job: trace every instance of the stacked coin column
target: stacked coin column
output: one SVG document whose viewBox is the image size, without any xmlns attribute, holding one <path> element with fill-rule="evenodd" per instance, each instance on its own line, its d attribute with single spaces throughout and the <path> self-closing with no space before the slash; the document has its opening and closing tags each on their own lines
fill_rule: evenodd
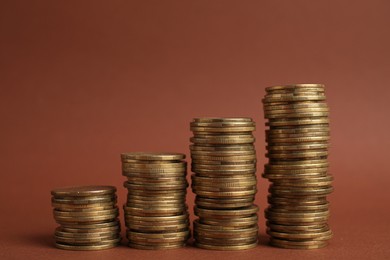
<svg viewBox="0 0 390 260">
<path fill-rule="evenodd" d="M 127 202 L 124 206 L 125 217 L 125 221 L 127 229 L 127 236 L 130 247 L 142 249 L 167 249 L 183 247 L 190 236 L 188 208 L 186 204 L 186 191 L 188 184 L 186 177 L 186 162 L 182 160 L 185 158 L 185 154 L 169 153 L 126 153 L 121 155 L 122 163 L 122 174 L 128 178 L 124 185 L 128 190 Z"/>
<path fill-rule="evenodd" d="M 117 246 L 121 240 L 120 233 L 120 224 L 118 218 L 118 209 L 116 205 L 116 188 L 111 186 L 80 186 L 78 187 L 71 187 L 55 189 L 51 191 L 52 197 L 53 214 L 56 221 L 60 225 L 55 231 L 55 246 L 62 249 L 73 250 L 98 250 L 111 248 Z"/>
<path fill-rule="evenodd" d="M 263 176 L 271 182 L 268 199 L 269 205 L 265 212 L 267 220 L 267 232 L 270 236 L 270 244 L 277 247 L 303 249 L 320 248 L 326 246 L 332 234 L 327 222 L 329 215 L 329 204 L 326 198 L 332 190 L 332 178 L 328 173 L 329 122 L 328 115 L 329 111 L 326 101 L 324 86 L 319 84 L 299 84 L 297 85 L 277 86 L 266 88 L 267 93 L 263 101 L 265 118 L 269 120 L 266 124 L 269 128 L 266 133 L 268 163 L 265 167 Z"/>
<path fill-rule="evenodd" d="M 257 246 L 258 232 L 257 215 L 258 207 L 253 204 L 256 191 L 256 155 L 254 145 L 255 139 L 252 134 L 255 129 L 255 123 L 249 118 L 195 118 L 190 126 L 194 136 L 190 139 L 193 144 L 190 146 L 192 162 L 192 171 L 196 174 L 192 174 L 192 189 L 196 196 L 194 211 L 199 218 L 194 221 L 194 231 L 195 245 L 201 248 L 219 250 L 242 250 Z"/>
</svg>

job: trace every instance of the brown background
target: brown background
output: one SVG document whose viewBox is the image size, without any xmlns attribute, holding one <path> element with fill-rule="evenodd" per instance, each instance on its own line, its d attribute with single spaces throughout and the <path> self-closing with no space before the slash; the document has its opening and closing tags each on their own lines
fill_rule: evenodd
<svg viewBox="0 0 390 260">
<path fill-rule="evenodd" d="M 222 1 L 140 1 L 48 1 L 0 1 L 0 127 L 1 205 L 0 255 L 2 259 L 27 257 L 32 258 L 154 258 L 158 255 L 163 259 L 223 257 L 227 259 L 284 257 L 295 258 L 390 258 L 390 208 L 389 136 L 390 14 L 390 2 L 385 0 L 357 1 L 326 0 L 322 1 Z M 251 116 L 257 123 L 258 172 L 260 176 L 264 162 L 264 124 L 261 101 L 266 86 L 288 83 L 318 83 L 326 83 L 332 123 L 331 173 L 335 176 L 335 192 L 330 196 L 332 215 L 330 222 L 335 235 L 328 248 L 311 251 L 283 250 L 266 246 L 263 216 L 260 221 L 262 243 L 255 249 L 243 252 L 222 252 L 202 250 L 191 247 L 168 251 L 142 251 L 121 247 L 100 252 L 72 252 L 53 249 L 52 233 L 55 227 L 50 204 L 50 190 L 55 187 L 78 184 L 111 184 L 118 187 L 121 205 L 124 201 L 126 192 L 122 185 L 119 154 L 128 151 L 172 151 L 188 153 L 190 119 L 201 116 Z M 257 202 L 264 210 L 268 182 L 259 177 Z M 194 196 L 189 190 L 188 203 L 192 208 Z"/>
</svg>

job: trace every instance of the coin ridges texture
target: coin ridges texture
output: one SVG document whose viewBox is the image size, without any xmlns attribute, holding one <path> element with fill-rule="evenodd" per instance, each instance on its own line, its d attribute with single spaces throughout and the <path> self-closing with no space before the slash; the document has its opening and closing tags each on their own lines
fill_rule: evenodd
<svg viewBox="0 0 390 260">
<path fill-rule="evenodd" d="M 78 186 L 59 188 L 51 190 L 52 198 L 53 214 L 56 221 L 60 226 L 56 228 L 54 236 L 56 247 L 61 249 L 70 250 L 99 250 L 108 249 L 116 246 L 121 242 L 120 229 L 120 223 L 118 219 L 119 211 L 116 202 L 116 188 L 112 186 L 107 186 L 97 185 L 95 186 Z"/>
<path fill-rule="evenodd" d="M 257 213 L 259 208 L 253 204 L 254 198 L 257 191 L 256 166 L 256 152 L 254 146 L 255 139 L 252 133 L 255 129 L 255 122 L 250 118 L 235 118 L 195 118 L 190 124 L 190 129 L 194 135 L 190 139 L 191 162 L 192 173 L 192 190 L 196 195 L 194 213 L 199 218 L 194 221 L 194 233 L 195 245 L 200 248 L 215 250 L 243 250 L 252 248 L 257 245 L 258 235 Z"/>
<path fill-rule="evenodd" d="M 161 250 L 178 248 L 185 246 L 187 241 L 191 235 L 189 225 L 189 219 L 188 208 L 185 201 L 188 184 L 186 177 L 187 169 L 187 163 L 184 161 L 185 155 L 180 153 L 161 152 L 155 153 L 141 152 L 121 153 L 122 169 L 122 174 L 128 179 L 124 183 L 124 187 L 128 189 L 127 203 L 123 206 L 125 217 L 125 222 L 127 229 L 126 235 L 129 247 L 148 250 Z"/>
<path fill-rule="evenodd" d="M 321 84 L 292 84 L 294 85 L 276 86 L 266 88 L 266 95 L 263 100 L 264 115 L 267 120 L 266 141 L 268 163 L 265 164 L 262 176 L 270 181 L 268 200 L 269 205 L 265 212 L 267 228 L 266 232 L 270 237 L 270 245 L 277 247 L 295 249 L 313 249 L 325 247 L 333 234 L 327 223 L 330 215 L 329 208 L 329 203 L 326 198 L 333 190 L 332 184 L 333 178 L 328 173 L 329 164 L 327 159 L 330 140 L 329 109 L 326 101 L 325 86 Z"/>
</svg>

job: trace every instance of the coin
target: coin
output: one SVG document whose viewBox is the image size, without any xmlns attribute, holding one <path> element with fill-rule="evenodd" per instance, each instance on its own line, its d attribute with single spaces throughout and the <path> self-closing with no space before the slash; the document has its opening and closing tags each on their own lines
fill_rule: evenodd
<svg viewBox="0 0 390 260">
<path fill-rule="evenodd" d="M 185 159 L 185 154 L 180 153 L 176 153 L 168 152 L 170 153 L 162 152 L 155 153 L 145 152 L 134 152 L 132 153 L 122 153 L 121 155 L 121 159 L 124 160 L 128 159 L 132 160 L 149 161 L 172 161 L 181 160 Z"/>
<path fill-rule="evenodd" d="M 78 197 L 104 195 L 108 194 L 112 194 L 116 192 L 116 188 L 113 186 L 101 186 L 97 185 L 95 186 L 75 186 L 60 188 L 53 189 L 51 192 L 52 195 L 56 197 L 65 197 L 67 196 Z"/>
<path fill-rule="evenodd" d="M 212 245 L 195 242 L 195 246 L 200 248 L 214 250 L 245 250 L 253 248 L 257 246 L 258 242 L 256 240 L 256 242 L 244 245 Z"/>
</svg>

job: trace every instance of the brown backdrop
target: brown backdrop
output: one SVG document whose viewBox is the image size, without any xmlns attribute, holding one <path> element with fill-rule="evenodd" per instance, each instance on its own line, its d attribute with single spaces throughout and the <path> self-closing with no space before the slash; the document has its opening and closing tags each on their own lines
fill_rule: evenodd
<svg viewBox="0 0 390 260">
<path fill-rule="evenodd" d="M 0 257 L 5 258 L 49 258 L 143 257 L 180 258 L 214 258 L 219 256 L 227 259 L 280 257 L 343 257 L 382 258 L 390 256 L 390 211 L 389 132 L 390 18 L 390 2 L 385 0 L 360 1 L 274 1 L 181 1 L 0 1 L 0 60 L 1 206 Z M 261 100 L 267 86 L 286 83 L 326 83 L 332 123 L 331 171 L 335 178 L 335 192 L 330 198 L 332 206 L 331 224 L 335 235 L 328 248 L 312 251 L 295 251 L 272 248 L 266 245 L 264 221 L 261 217 L 261 244 L 255 249 L 244 252 L 227 253 L 188 248 L 163 252 L 146 252 L 122 247 L 100 252 L 69 252 L 53 248 L 52 234 L 55 227 L 50 204 L 50 190 L 55 187 L 77 184 L 111 184 L 118 187 L 121 205 L 126 197 L 121 174 L 119 153 L 129 151 L 172 151 L 188 153 L 190 119 L 200 116 L 251 116 L 257 123 L 257 141 L 259 177 L 264 162 L 264 124 Z M 268 182 L 259 178 L 257 202 L 264 210 Z M 189 190 L 188 203 L 193 206 L 193 195 Z"/>
</svg>

